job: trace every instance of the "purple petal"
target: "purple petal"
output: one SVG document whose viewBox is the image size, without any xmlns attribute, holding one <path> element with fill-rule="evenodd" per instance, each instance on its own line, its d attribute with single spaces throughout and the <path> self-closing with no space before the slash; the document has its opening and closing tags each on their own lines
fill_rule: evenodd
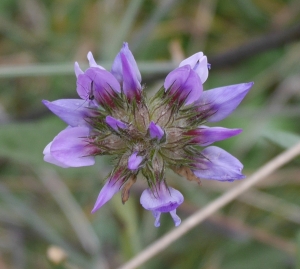
<svg viewBox="0 0 300 269">
<path fill-rule="evenodd" d="M 199 99 L 203 90 L 203 86 L 202 85 L 199 77 L 195 71 L 193 71 L 189 65 L 185 65 L 174 70 L 168 74 L 166 78 L 164 83 L 164 87 L 166 91 L 170 90 L 170 94 L 174 95 L 180 102 L 185 101 L 185 105 L 189 105 Z"/>
<path fill-rule="evenodd" d="M 201 114 L 203 118 L 210 122 L 216 122 L 221 120 L 227 117 L 237 107 L 253 85 L 255 83 L 251 82 L 249 83 L 245 83 L 227 86 L 222 87 L 206 91 L 203 92 L 200 98 L 197 102 L 198 110 Z"/>
<path fill-rule="evenodd" d="M 139 99 L 141 94 L 141 86 L 140 82 L 137 77 L 134 68 L 128 60 L 125 54 L 121 53 L 121 57 L 123 73 L 123 89 L 124 93 L 127 97 L 129 100 L 133 100 L 134 98 Z"/>
<path fill-rule="evenodd" d="M 75 62 L 74 67 L 74 69 L 76 77 L 80 76 L 79 75 L 84 73 L 80 68 L 78 62 Z"/>
<path fill-rule="evenodd" d="M 243 166 L 240 161 L 230 154 L 224 150 L 220 148 L 214 146 L 210 146 L 205 149 L 201 152 L 202 158 L 197 159 L 195 165 L 196 168 L 192 170 L 196 176 L 200 178 L 213 179 L 221 181 L 233 181 L 239 179 L 243 179 L 245 176 L 241 173 Z"/>
<path fill-rule="evenodd" d="M 136 62 L 133 55 L 129 49 L 128 44 L 129 43 L 124 42 L 123 45 L 122 49 L 120 51 L 117 55 L 113 63 L 112 67 L 111 72 L 117 79 L 122 85 L 123 81 L 123 75 L 124 77 L 123 70 L 123 66 L 121 56 L 122 53 L 126 58 L 132 68 L 132 71 L 135 76 L 140 83 L 141 81 L 141 75 Z"/>
<path fill-rule="evenodd" d="M 202 84 L 207 80 L 208 74 L 208 68 L 207 57 L 202 53 L 204 52 L 199 52 L 195 54 L 184 60 L 180 63 L 179 67 L 186 65 L 189 65 L 197 73 L 201 80 Z"/>
<path fill-rule="evenodd" d="M 89 62 L 89 66 L 92 67 L 94 67 L 104 70 L 106 69 L 104 68 L 96 63 L 96 62 L 93 56 L 92 52 L 88 52 L 87 57 L 87 58 Z"/>
<path fill-rule="evenodd" d="M 166 187 L 164 183 L 163 183 L 158 187 L 156 188 L 154 194 L 151 189 L 147 188 L 148 189 L 144 190 L 141 196 L 140 201 L 141 205 L 147 210 L 155 211 L 163 213 L 166 213 L 171 211 L 177 208 L 184 200 L 184 198 L 182 194 L 177 190 L 171 187 Z"/>
<path fill-rule="evenodd" d="M 181 220 L 176 213 L 176 209 L 172 211 L 170 211 L 170 213 L 172 217 L 176 227 L 180 225 L 181 221 Z"/>
<path fill-rule="evenodd" d="M 116 93 L 120 93 L 121 91 L 120 85 L 113 75 L 109 72 L 105 70 L 102 70 L 98 68 L 89 68 L 85 73 L 85 75 L 89 77 L 93 83 L 92 93 L 94 96 L 96 101 L 100 104 L 107 104 L 112 105 L 113 101 L 114 94 Z"/>
<path fill-rule="evenodd" d="M 190 93 L 187 98 L 185 102 L 185 105 L 188 105 L 193 103 L 199 99 L 202 93 L 203 89 L 203 87 L 198 75 L 197 74 L 195 71 L 191 70 L 188 78 L 185 83 L 184 88 L 190 91 Z"/>
<path fill-rule="evenodd" d="M 118 82 L 113 75 L 109 72 L 98 68 L 93 68 L 93 67 L 88 69 L 85 73 L 95 85 L 94 86 L 96 91 L 98 90 L 103 91 L 104 88 L 107 92 L 112 90 L 119 93 L 121 92 L 120 86 Z"/>
<path fill-rule="evenodd" d="M 156 211 L 151 211 L 155 219 L 154 225 L 155 227 L 159 227 L 160 225 L 160 219 L 161 213 Z"/>
<path fill-rule="evenodd" d="M 125 123 L 110 116 L 107 116 L 105 120 L 108 125 L 113 129 L 118 132 L 120 128 L 121 129 L 126 129 L 128 127 Z"/>
<path fill-rule="evenodd" d="M 52 144 L 52 140 L 45 148 L 43 152 L 44 156 L 44 161 L 48 162 L 61 167 L 63 168 L 67 168 L 70 166 L 64 165 L 66 164 L 60 162 L 54 158 L 51 154 L 50 149 Z"/>
<path fill-rule="evenodd" d="M 96 150 L 93 145 L 92 145 L 87 142 L 89 135 L 90 130 L 86 127 L 71 127 L 73 128 L 68 128 L 60 132 L 54 139 L 51 145 L 50 150 L 51 155 L 59 162 L 67 166 L 73 167 L 77 167 L 94 165 L 95 161 L 94 156 L 90 156 Z"/>
<path fill-rule="evenodd" d="M 84 74 L 79 74 L 77 78 L 77 87 L 76 89 L 79 96 L 81 98 L 85 100 L 88 100 L 92 94 L 92 81 L 87 75 L 83 73 Z"/>
<path fill-rule="evenodd" d="M 217 141 L 220 141 L 231 137 L 237 135 L 242 132 L 242 129 L 230 129 L 219 127 L 213 127 L 201 126 L 197 129 L 186 133 L 188 134 L 195 135 L 191 142 L 199 144 L 201 146 L 206 146 L 211 144 Z"/>
<path fill-rule="evenodd" d="M 135 152 L 128 158 L 128 169 L 131 170 L 137 170 L 139 167 L 144 158 L 141 156 L 136 155 L 139 153 Z"/>
<path fill-rule="evenodd" d="M 113 102 L 112 98 L 115 93 L 120 93 L 121 91 L 119 83 L 111 73 L 105 70 L 100 69 L 95 67 L 90 67 L 92 68 L 87 69 L 85 73 L 78 76 L 77 81 L 77 91 L 80 97 L 85 100 L 90 99 L 94 97 L 96 101 L 100 104 L 110 104 Z"/>
<path fill-rule="evenodd" d="M 149 125 L 149 129 L 150 137 L 154 139 L 155 139 L 155 138 L 159 140 L 164 136 L 164 132 L 162 128 L 159 125 L 155 124 L 152 120 Z"/>
<path fill-rule="evenodd" d="M 184 201 L 184 197 L 180 192 L 173 188 L 166 186 L 164 182 L 158 182 L 154 190 L 148 189 L 144 190 L 141 196 L 140 201 L 141 205 L 147 210 L 150 210 L 155 218 L 155 224 L 154 222 L 155 227 L 160 226 L 160 217 L 161 213 L 170 213 L 173 219 L 176 226 L 180 224 L 181 220 L 176 214 L 176 208 Z"/>
<path fill-rule="evenodd" d="M 45 106 L 69 125 L 73 127 L 80 126 L 88 126 L 87 121 L 86 123 L 86 118 L 93 115 L 93 111 L 90 109 L 86 107 L 88 105 L 85 100 L 79 99 L 60 99 L 55 101 L 51 102 L 44 100 L 42 102 Z"/>
<path fill-rule="evenodd" d="M 101 190 L 99 194 L 95 204 L 91 212 L 92 213 L 94 213 L 99 209 L 117 193 L 120 189 L 123 183 L 123 180 L 122 180 L 117 177 L 113 177 L 107 180 L 107 181 Z"/>
<path fill-rule="evenodd" d="M 164 82 L 164 87 L 166 91 L 171 88 L 171 90 L 175 91 L 184 85 L 189 75 L 191 68 L 187 65 L 184 66 L 179 68 L 177 68 L 169 73 L 166 78 Z"/>
</svg>

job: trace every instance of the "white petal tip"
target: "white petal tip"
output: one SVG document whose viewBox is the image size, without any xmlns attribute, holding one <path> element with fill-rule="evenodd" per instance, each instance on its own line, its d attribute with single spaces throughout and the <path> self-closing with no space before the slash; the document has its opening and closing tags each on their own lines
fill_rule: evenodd
<svg viewBox="0 0 300 269">
<path fill-rule="evenodd" d="M 74 66 L 74 70 L 76 75 L 77 78 L 79 75 L 84 73 L 81 69 L 78 63 L 79 62 L 75 62 Z"/>
</svg>

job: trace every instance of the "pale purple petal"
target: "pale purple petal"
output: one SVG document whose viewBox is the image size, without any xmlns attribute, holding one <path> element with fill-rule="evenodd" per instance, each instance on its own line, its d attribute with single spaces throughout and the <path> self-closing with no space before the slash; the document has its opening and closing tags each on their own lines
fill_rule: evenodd
<svg viewBox="0 0 300 269">
<path fill-rule="evenodd" d="M 130 50 L 128 46 L 128 43 L 124 42 L 123 45 L 122 49 L 120 51 L 117 55 L 113 63 L 112 67 L 111 72 L 117 79 L 122 85 L 123 81 L 123 77 L 124 77 L 122 60 L 121 58 L 121 54 L 123 54 L 126 58 L 129 64 L 132 68 L 132 75 L 134 75 L 138 81 L 139 82 L 141 82 L 141 75 L 136 62 L 133 55 Z"/>
<path fill-rule="evenodd" d="M 113 101 L 113 97 L 115 93 L 120 93 L 121 91 L 120 85 L 113 75 L 109 72 L 103 69 L 95 67 L 89 67 L 84 74 L 80 74 L 77 79 L 77 91 L 79 95 L 82 99 L 86 100 L 95 98 L 98 104 L 106 104 L 111 105 Z"/>
<path fill-rule="evenodd" d="M 182 61 L 179 65 L 179 67 L 186 65 L 190 65 L 192 69 L 194 68 L 199 61 L 204 55 L 203 52 L 200 52 L 196 53 Z"/>
<path fill-rule="evenodd" d="M 87 69 L 85 73 L 86 76 L 89 77 L 92 82 L 93 80 L 94 85 L 94 89 L 96 92 L 99 91 L 106 91 L 111 92 L 112 90 L 119 93 L 121 92 L 119 83 L 111 73 L 105 70 L 100 69 L 98 68 L 92 67 L 88 69 Z"/>
<path fill-rule="evenodd" d="M 87 166 L 94 165 L 95 161 L 94 156 L 90 156 L 96 150 L 93 145 L 92 145 L 87 142 L 89 135 L 90 130 L 86 127 L 71 127 L 73 128 L 68 128 L 60 132 L 54 139 L 51 145 L 50 150 L 51 155 L 58 161 L 66 166 L 75 167 Z"/>
<path fill-rule="evenodd" d="M 155 220 L 154 225 L 155 227 L 159 227 L 160 225 L 160 219 L 161 213 L 156 211 L 151 211 L 153 216 L 154 216 Z"/>
<path fill-rule="evenodd" d="M 231 137 L 237 135 L 242 132 L 242 129 L 230 129 L 219 127 L 214 127 L 200 126 L 198 129 L 187 132 L 187 134 L 194 135 L 195 137 L 191 140 L 193 141 L 190 142 L 199 144 L 201 146 L 207 146 L 217 141 L 220 141 Z"/>
<path fill-rule="evenodd" d="M 178 89 L 184 85 L 189 75 L 191 68 L 187 65 L 184 66 L 179 68 L 177 68 L 175 69 L 169 73 L 165 79 L 164 84 L 165 91 L 167 91 L 169 89 L 173 92 L 174 92 Z"/>
<path fill-rule="evenodd" d="M 78 62 L 75 62 L 74 67 L 74 69 L 76 77 L 80 76 L 79 75 L 84 73 L 80 68 Z"/>
<path fill-rule="evenodd" d="M 66 164 L 60 162 L 54 158 L 51 154 L 50 149 L 52 144 L 52 140 L 45 148 L 43 152 L 44 156 L 44 161 L 45 161 L 52 164 L 59 166 L 63 168 L 67 168 L 70 166 L 64 165 Z"/>
<path fill-rule="evenodd" d="M 131 64 L 126 57 L 125 54 L 121 53 L 121 57 L 123 73 L 123 89 L 124 93 L 127 97 L 129 100 L 133 100 L 134 98 L 139 99 L 140 97 L 142 88 L 137 76 L 136 75 L 135 70 Z"/>
<path fill-rule="evenodd" d="M 91 67 L 93 68 L 89 68 L 85 73 L 85 77 L 86 75 L 90 80 L 92 84 L 91 93 L 99 104 L 104 105 L 104 104 L 113 105 L 113 100 L 114 96 L 116 93 L 120 93 L 121 91 L 120 85 L 114 76 L 109 72 L 108 71 L 97 68 Z"/>
<path fill-rule="evenodd" d="M 209 68 L 208 69 L 207 57 L 202 53 L 204 52 L 199 52 L 195 54 L 184 60 L 180 63 L 179 67 L 186 65 L 189 65 L 197 73 L 201 80 L 202 84 L 206 81 L 208 76 L 208 72 Z"/>
<path fill-rule="evenodd" d="M 160 224 L 159 221 L 160 217 L 160 213 L 170 213 L 174 221 L 176 226 L 180 224 L 180 220 L 176 214 L 176 208 L 184 201 L 184 197 L 180 192 L 173 188 L 166 186 L 164 182 L 159 182 L 153 190 L 149 189 L 144 190 L 141 196 L 140 201 L 141 205 L 147 210 L 151 211 L 155 218 L 155 225 L 157 228 Z"/>
<path fill-rule="evenodd" d="M 203 92 L 199 99 L 196 103 L 198 112 L 200 112 L 201 116 L 209 122 L 216 122 L 221 120 L 227 117 L 240 103 L 246 95 L 254 83 L 250 82 L 251 83 L 245 83 L 227 86 L 222 87 L 206 91 Z"/>
<path fill-rule="evenodd" d="M 222 181 L 233 181 L 238 179 L 242 179 L 245 177 L 242 173 L 243 166 L 240 161 L 230 154 L 224 150 L 220 148 L 214 146 L 210 146 L 205 149 L 201 152 L 202 157 L 195 160 L 195 168 L 192 169 L 195 175 L 200 178 L 211 179 Z"/>
<path fill-rule="evenodd" d="M 136 155 L 139 153 L 135 152 L 128 158 L 128 169 L 131 170 L 137 170 L 140 166 L 140 165 L 142 162 L 144 158 L 141 156 Z"/>
<path fill-rule="evenodd" d="M 170 213 L 172 217 L 176 227 L 180 225 L 181 221 L 181 220 L 176 213 L 176 209 L 171 211 L 170 212 Z"/>
<path fill-rule="evenodd" d="M 89 62 L 89 66 L 92 67 L 94 67 L 104 70 L 106 69 L 104 68 L 96 63 L 96 62 L 93 56 L 92 52 L 88 52 L 87 57 L 87 58 Z"/>
<path fill-rule="evenodd" d="M 166 91 L 167 91 L 181 102 L 185 101 L 185 105 L 191 104 L 199 99 L 203 90 L 203 87 L 199 77 L 195 71 L 191 69 L 190 65 L 185 65 L 178 68 L 169 73 L 166 78 L 164 83 L 164 87 Z"/>
<path fill-rule="evenodd" d="M 155 188 L 154 193 L 149 189 L 144 190 L 141 196 L 140 202 L 143 207 L 148 210 L 152 210 L 164 213 L 169 212 L 175 209 L 181 204 L 183 203 L 184 199 L 182 194 L 177 190 L 171 187 L 166 187 L 164 183 L 161 183 L 159 187 Z"/>
<path fill-rule="evenodd" d="M 83 74 L 79 74 L 77 78 L 77 87 L 76 89 L 79 96 L 81 98 L 84 100 L 88 100 L 92 94 L 92 79 L 88 77 L 84 72 Z"/>
<path fill-rule="evenodd" d="M 121 121 L 110 116 L 107 116 L 105 120 L 108 125 L 113 129 L 118 132 L 120 128 L 121 129 L 126 129 L 128 127 L 127 124 Z"/>
<path fill-rule="evenodd" d="M 197 65 L 194 70 L 196 71 L 200 78 L 202 83 L 203 83 L 207 80 L 209 72 L 210 66 L 208 63 L 207 58 L 206 56 L 203 56 L 200 60 L 198 64 Z"/>
<path fill-rule="evenodd" d="M 44 100 L 42 102 L 45 106 L 69 125 L 73 127 L 80 126 L 88 126 L 87 121 L 86 123 L 86 118 L 93 115 L 93 111 L 91 109 L 87 108 L 88 104 L 85 100 L 79 99 L 60 99 L 55 101 L 51 102 Z"/>
<path fill-rule="evenodd" d="M 155 124 L 152 120 L 149 125 L 149 129 L 150 137 L 154 139 L 155 139 L 155 138 L 159 140 L 164 136 L 164 132 L 162 128 L 159 125 Z"/>
<path fill-rule="evenodd" d="M 185 102 L 185 105 L 188 105 L 193 103 L 199 99 L 203 91 L 203 87 L 199 78 L 195 71 L 191 70 L 188 78 L 185 83 L 184 88 L 190 92 Z"/>
<path fill-rule="evenodd" d="M 99 194 L 95 204 L 91 212 L 92 213 L 94 213 L 99 209 L 115 195 L 120 189 L 123 183 L 124 182 L 120 179 L 114 177 L 107 180 L 107 181 L 101 190 Z"/>
</svg>

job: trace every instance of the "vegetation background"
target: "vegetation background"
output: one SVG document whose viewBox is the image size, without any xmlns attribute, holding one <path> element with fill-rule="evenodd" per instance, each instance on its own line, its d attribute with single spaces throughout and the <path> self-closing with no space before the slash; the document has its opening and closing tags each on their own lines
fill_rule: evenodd
<svg viewBox="0 0 300 269">
<path fill-rule="evenodd" d="M 119 194 L 94 215 L 89 214 L 110 168 L 110 158 L 99 158 L 94 167 L 62 169 L 43 162 L 42 150 L 66 124 L 50 113 L 41 104 L 42 99 L 52 100 L 76 97 L 76 80 L 73 70 L 73 62 L 78 60 L 83 68 L 87 67 L 86 53 L 92 51 L 98 63 L 109 69 L 124 40 L 128 41 L 141 70 L 146 88 L 149 94 L 163 85 L 163 79 L 182 59 L 203 50 L 212 66 L 205 89 L 232 84 L 254 81 L 255 85 L 237 110 L 227 119 L 217 125 L 229 128 L 243 128 L 244 132 L 238 136 L 217 144 L 239 158 L 245 166 L 244 173 L 249 175 L 282 151 L 300 140 L 300 0 L 99 0 L 0 0 L 0 256 L 0 269 L 97 268 L 116 268 L 171 229 L 174 225 L 169 215 L 162 215 L 161 228 L 154 228 L 152 214 L 140 207 L 139 198 L 146 184 L 141 180 L 133 187 L 130 200 L 123 206 Z M 285 269 L 300 268 L 300 170 L 298 157 L 283 168 L 211 217 L 148 262 L 141 268 L 180 269 Z M 185 203 L 177 210 L 182 220 L 236 184 L 203 180 L 201 187 L 170 172 L 168 178 L 170 185 L 180 190 L 185 195 Z M 60 254 L 68 256 L 60 262 Z"/>
</svg>

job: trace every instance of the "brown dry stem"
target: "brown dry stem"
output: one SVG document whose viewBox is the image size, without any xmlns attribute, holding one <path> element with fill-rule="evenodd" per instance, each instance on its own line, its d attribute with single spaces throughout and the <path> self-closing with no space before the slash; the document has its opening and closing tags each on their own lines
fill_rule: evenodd
<svg viewBox="0 0 300 269">
<path fill-rule="evenodd" d="M 122 199 L 122 203 L 125 204 L 125 202 L 129 199 L 130 191 L 131 186 L 135 183 L 137 178 L 135 177 L 137 176 L 133 176 L 129 178 L 124 185 L 122 191 L 122 196 L 121 194 Z"/>
<path fill-rule="evenodd" d="M 171 169 L 176 173 L 184 177 L 188 180 L 190 181 L 194 181 L 198 183 L 200 186 L 201 184 L 201 179 L 196 176 L 195 175 L 191 170 L 190 168 L 183 166 L 179 167 L 172 167 Z"/>
</svg>

